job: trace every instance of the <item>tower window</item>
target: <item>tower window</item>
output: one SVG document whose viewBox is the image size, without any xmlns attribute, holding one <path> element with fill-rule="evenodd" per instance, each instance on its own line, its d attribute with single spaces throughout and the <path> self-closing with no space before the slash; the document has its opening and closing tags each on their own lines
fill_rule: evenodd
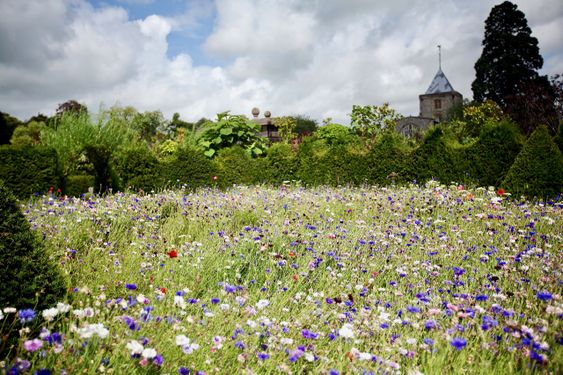
<svg viewBox="0 0 563 375">
<path fill-rule="evenodd" d="M 441 109 L 442 107 L 441 99 L 435 99 L 434 102 L 434 108 L 437 109 Z"/>
</svg>

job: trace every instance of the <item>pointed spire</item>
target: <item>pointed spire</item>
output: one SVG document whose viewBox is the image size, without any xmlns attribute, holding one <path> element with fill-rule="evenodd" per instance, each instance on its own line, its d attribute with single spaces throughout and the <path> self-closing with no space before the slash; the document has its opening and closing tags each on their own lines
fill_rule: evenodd
<svg viewBox="0 0 563 375">
<path fill-rule="evenodd" d="M 436 46 L 438 47 L 439 57 L 438 55 L 439 59 L 439 69 L 441 72 L 441 45 Z"/>
</svg>

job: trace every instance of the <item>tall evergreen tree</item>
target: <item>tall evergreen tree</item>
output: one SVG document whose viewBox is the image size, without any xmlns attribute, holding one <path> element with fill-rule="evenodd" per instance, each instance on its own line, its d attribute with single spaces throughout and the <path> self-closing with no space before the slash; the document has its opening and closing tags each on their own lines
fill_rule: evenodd
<svg viewBox="0 0 563 375">
<path fill-rule="evenodd" d="M 538 41 L 532 34 L 531 30 L 528 26 L 524 13 L 519 10 L 515 4 L 506 1 L 501 4 L 493 7 L 485 23 L 485 35 L 482 43 L 483 47 L 482 55 L 475 63 L 476 77 L 472 85 L 474 99 L 481 102 L 487 99 L 491 99 L 505 109 L 508 104 L 509 98 L 522 92 L 524 84 L 539 79 L 538 71 L 543 65 L 543 59 L 539 52 Z"/>
</svg>

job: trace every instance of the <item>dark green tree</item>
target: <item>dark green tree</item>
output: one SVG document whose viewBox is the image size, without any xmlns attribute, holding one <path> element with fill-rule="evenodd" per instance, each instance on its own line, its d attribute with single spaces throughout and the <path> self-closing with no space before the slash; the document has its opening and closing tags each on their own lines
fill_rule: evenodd
<svg viewBox="0 0 563 375">
<path fill-rule="evenodd" d="M 9 144 L 14 131 L 18 127 L 22 125 L 22 122 L 16 118 L 12 116 L 7 113 L 0 112 L 0 144 Z"/>
<path fill-rule="evenodd" d="M 532 32 L 528 25 L 524 13 L 519 10 L 515 4 L 506 1 L 501 4 L 493 7 L 485 23 L 485 32 L 482 44 L 483 48 L 481 56 L 475 63 L 476 77 L 472 85 L 474 99 L 479 102 L 489 99 L 493 100 L 504 109 L 507 107 L 508 98 L 522 92 L 524 83 L 540 78 L 537 72 L 543 65 L 543 59 L 539 52 L 538 40 L 532 36 Z"/>
</svg>

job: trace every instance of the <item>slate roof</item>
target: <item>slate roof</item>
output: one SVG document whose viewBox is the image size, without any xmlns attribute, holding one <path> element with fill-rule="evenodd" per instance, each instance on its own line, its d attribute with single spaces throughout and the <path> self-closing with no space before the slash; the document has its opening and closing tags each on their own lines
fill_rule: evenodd
<svg viewBox="0 0 563 375">
<path fill-rule="evenodd" d="M 425 93 L 426 95 L 431 94 L 449 93 L 455 91 L 441 69 L 439 69 L 427 90 Z"/>
</svg>

